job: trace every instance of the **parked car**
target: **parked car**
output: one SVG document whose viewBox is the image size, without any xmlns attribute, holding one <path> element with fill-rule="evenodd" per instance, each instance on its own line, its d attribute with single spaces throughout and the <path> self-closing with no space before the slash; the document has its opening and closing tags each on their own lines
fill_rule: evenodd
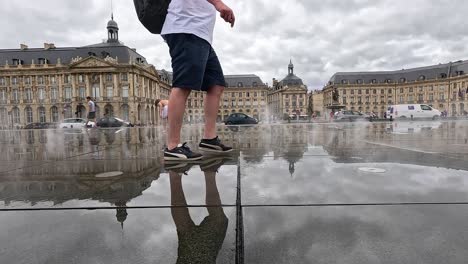
<svg viewBox="0 0 468 264">
<path fill-rule="evenodd" d="M 441 117 L 441 112 L 438 110 L 428 105 L 420 104 L 402 104 L 398 105 L 393 105 L 387 108 L 386 117 L 388 119 L 437 119 Z"/>
<path fill-rule="evenodd" d="M 23 128 L 26 129 L 43 129 L 56 128 L 57 126 L 57 124 L 55 123 L 47 123 L 35 122 L 37 123 L 32 123 L 28 124 Z"/>
<path fill-rule="evenodd" d="M 67 118 L 69 119 L 64 119 L 61 124 L 60 122 L 59 128 L 65 128 L 80 129 L 84 128 L 87 122 L 87 120 L 82 118 Z M 91 121 L 88 124 L 89 127 L 96 127 L 96 123 Z"/>
<path fill-rule="evenodd" d="M 129 122 L 116 117 L 105 117 L 98 119 L 96 126 L 98 127 L 133 127 L 134 125 Z"/>
<path fill-rule="evenodd" d="M 247 115 L 242 113 L 234 113 L 230 115 L 229 116 L 225 121 L 225 124 L 228 125 L 243 125 L 254 124 L 258 124 L 258 120 Z"/>
<path fill-rule="evenodd" d="M 349 110 L 345 110 L 343 111 L 337 112 L 334 116 L 334 120 L 339 121 L 348 121 L 352 122 L 360 120 L 370 120 L 370 116 L 366 114 L 359 112 Z"/>
</svg>

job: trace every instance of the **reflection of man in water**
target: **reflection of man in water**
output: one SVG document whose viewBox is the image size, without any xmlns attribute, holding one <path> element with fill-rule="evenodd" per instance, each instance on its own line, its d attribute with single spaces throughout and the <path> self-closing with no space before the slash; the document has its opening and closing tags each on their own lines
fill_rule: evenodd
<svg viewBox="0 0 468 264">
<path fill-rule="evenodd" d="M 187 206 L 187 204 L 182 187 L 182 174 L 174 171 L 169 172 L 171 189 L 171 205 L 176 207 L 172 207 L 171 211 L 173 219 L 176 225 L 179 243 L 177 264 L 188 263 L 194 264 L 197 263 L 203 264 L 216 263 L 216 260 L 225 238 L 228 224 L 228 220 L 223 210 L 218 190 L 216 184 L 216 169 L 205 169 L 206 199 L 207 210 L 209 215 L 197 226 L 192 220 L 187 207 L 179 207 L 182 206 Z"/>
</svg>

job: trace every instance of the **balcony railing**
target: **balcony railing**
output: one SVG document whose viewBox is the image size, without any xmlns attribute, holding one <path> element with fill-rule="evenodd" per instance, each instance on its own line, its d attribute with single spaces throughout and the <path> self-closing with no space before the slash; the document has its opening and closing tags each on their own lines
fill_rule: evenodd
<svg viewBox="0 0 468 264">
<path fill-rule="evenodd" d="M 122 102 L 127 103 L 129 102 L 129 98 L 127 97 L 123 97 L 122 100 Z"/>
<path fill-rule="evenodd" d="M 77 102 L 84 102 L 85 100 L 85 98 L 81 97 L 76 97 L 75 100 Z"/>
<path fill-rule="evenodd" d="M 57 99 L 56 99 L 51 99 L 50 102 L 54 104 L 59 102 L 58 101 Z"/>
<path fill-rule="evenodd" d="M 24 98 L 23 103 L 30 104 L 34 101 L 31 99 L 25 99 Z"/>
<path fill-rule="evenodd" d="M 104 97 L 103 96 L 102 101 L 107 102 L 112 101 L 112 97 Z"/>
<path fill-rule="evenodd" d="M 44 99 L 39 99 L 36 101 L 40 104 L 46 103 L 44 102 L 47 100 Z"/>
<path fill-rule="evenodd" d="M 72 98 L 66 98 L 65 97 L 64 102 L 71 103 L 72 102 Z"/>
<path fill-rule="evenodd" d="M 0 104 L 7 104 L 7 100 L 0 100 Z"/>
<path fill-rule="evenodd" d="M 18 104 L 21 102 L 18 100 L 13 100 L 15 99 L 9 101 L 11 102 L 9 103 L 14 104 Z"/>
</svg>

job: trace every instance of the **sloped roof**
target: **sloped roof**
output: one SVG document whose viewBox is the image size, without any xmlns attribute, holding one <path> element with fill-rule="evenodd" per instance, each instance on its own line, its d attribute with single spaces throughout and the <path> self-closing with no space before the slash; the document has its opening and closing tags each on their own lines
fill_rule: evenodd
<svg viewBox="0 0 468 264">
<path fill-rule="evenodd" d="M 48 49 L 48 50 L 41 48 L 34 48 L 22 50 L 20 49 L 0 49 L 0 65 L 4 65 L 7 61 L 10 66 L 13 62 L 13 59 L 18 59 L 22 61 L 24 65 L 31 65 L 33 60 L 36 64 L 39 58 L 43 58 L 47 59 L 49 64 L 56 64 L 58 59 L 60 58 L 62 64 L 70 64 L 73 58 L 80 57 L 85 58 L 92 55 L 98 57 L 104 58 L 108 56 L 115 58 L 118 58 L 119 63 L 127 63 L 131 61 L 135 61 L 137 58 L 141 58 L 146 64 L 146 59 L 134 50 L 120 43 L 100 43 L 98 44 L 80 47 L 69 47 Z"/>
<path fill-rule="evenodd" d="M 254 74 L 244 74 L 240 75 L 225 75 L 225 80 L 227 84 L 228 87 L 238 87 L 239 83 L 242 83 L 242 87 L 244 87 L 265 86 L 264 82 L 262 81 L 260 77 Z"/>
<path fill-rule="evenodd" d="M 333 75 L 330 80 L 330 84 L 340 84 L 344 83 L 355 84 L 361 83 L 368 84 L 374 80 L 378 83 L 384 83 L 390 80 L 393 82 L 416 81 L 424 79 L 427 80 L 441 78 L 444 74 L 445 77 L 458 75 L 461 71 L 462 74 L 468 73 L 468 61 L 456 61 L 458 62 L 441 64 L 423 67 L 393 71 L 356 72 L 338 72 Z"/>
</svg>

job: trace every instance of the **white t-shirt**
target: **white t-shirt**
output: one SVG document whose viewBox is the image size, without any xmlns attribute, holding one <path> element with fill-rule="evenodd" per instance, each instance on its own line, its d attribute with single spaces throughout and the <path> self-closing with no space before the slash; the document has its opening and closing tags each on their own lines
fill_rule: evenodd
<svg viewBox="0 0 468 264">
<path fill-rule="evenodd" d="M 95 107 L 95 103 L 92 101 L 90 101 L 88 102 L 89 112 L 94 112 L 96 111 Z"/>
<path fill-rule="evenodd" d="M 216 10 L 214 6 L 206 0 L 172 0 L 169 6 L 166 19 L 162 29 L 161 35 L 173 34 L 174 33 L 184 33 L 193 34 L 207 41 L 212 45 L 213 37 L 213 33 L 216 20 Z"/>
</svg>

